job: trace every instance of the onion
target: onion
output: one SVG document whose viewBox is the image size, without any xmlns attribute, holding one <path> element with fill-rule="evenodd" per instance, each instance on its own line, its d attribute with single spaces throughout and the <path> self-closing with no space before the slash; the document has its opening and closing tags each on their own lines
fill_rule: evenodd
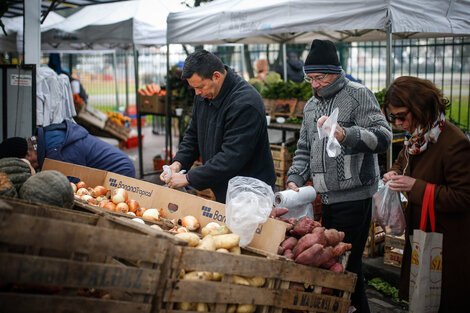
<svg viewBox="0 0 470 313">
<path fill-rule="evenodd" d="M 127 204 L 123 202 L 116 204 L 116 211 L 123 213 L 127 213 L 129 210 L 129 208 Z"/>
<path fill-rule="evenodd" d="M 86 195 L 82 195 L 81 198 L 82 199 L 86 201 L 90 204 L 96 204 L 96 201 L 92 196 L 85 194 Z"/>
<path fill-rule="evenodd" d="M 131 220 L 145 225 L 145 223 L 142 219 L 138 218 L 134 218 Z"/>
<path fill-rule="evenodd" d="M 79 188 L 76 193 L 78 196 L 89 195 L 89 193 L 88 189 L 84 188 Z"/>
<path fill-rule="evenodd" d="M 130 211 L 134 213 L 136 213 L 136 211 L 140 208 L 140 204 L 135 200 L 131 199 L 132 200 L 128 200 L 127 203 L 129 208 L 129 212 Z"/>
<path fill-rule="evenodd" d="M 128 198 L 128 194 L 126 190 L 122 188 L 118 188 L 113 190 L 111 197 L 112 202 L 116 204 L 124 202 L 127 202 Z"/>
<path fill-rule="evenodd" d="M 184 217 L 178 221 L 178 224 L 184 226 L 182 227 L 186 227 L 189 231 L 194 231 L 198 229 L 200 225 L 199 221 L 193 216 L 189 215 Z"/>
<path fill-rule="evenodd" d="M 116 209 L 116 205 L 113 202 L 109 201 L 108 202 L 104 204 L 103 208 L 113 211 Z"/>
<path fill-rule="evenodd" d="M 99 196 L 95 198 L 97 202 L 98 203 L 104 200 L 108 200 L 108 198 L 104 195 L 100 196 Z"/>
<path fill-rule="evenodd" d="M 154 224 L 149 227 L 162 231 L 163 231 L 161 227 L 158 225 Z"/>
<path fill-rule="evenodd" d="M 216 222 L 212 222 L 208 223 L 205 227 L 208 229 L 216 229 L 220 227 L 220 226 L 221 225 Z"/>
<path fill-rule="evenodd" d="M 100 196 L 106 196 L 106 195 L 108 191 L 106 187 L 98 185 L 93 188 L 91 192 L 91 196 L 95 197 L 96 198 Z"/>
<path fill-rule="evenodd" d="M 74 193 L 78 192 L 77 191 L 77 187 L 76 184 L 75 184 L 71 182 L 70 183 L 70 184 L 72 188 Z"/>
<path fill-rule="evenodd" d="M 148 219 L 156 221 L 158 221 L 160 215 L 157 209 L 151 208 L 153 209 L 148 209 L 143 213 L 142 217 Z"/>
<path fill-rule="evenodd" d="M 178 233 L 188 233 L 189 231 L 186 227 L 182 226 L 184 227 L 178 227 L 176 231 Z"/>
<path fill-rule="evenodd" d="M 138 208 L 136 212 L 135 211 L 136 216 L 142 217 L 144 213 L 147 209 L 148 208 L 141 207 L 139 208 Z"/>
<path fill-rule="evenodd" d="M 136 215 L 136 214 L 130 211 L 128 212 L 127 213 L 127 214 L 135 217 Z"/>
<path fill-rule="evenodd" d="M 80 181 L 76 184 L 77 188 L 77 189 L 84 188 L 86 189 L 87 187 L 86 183 L 84 181 Z"/>
<path fill-rule="evenodd" d="M 102 200 L 98 202 L 99 207 L 105 208 L 104 207 L 104 206 L 106 203 L 110 203 L 111 201 L 107 199 L 103 200 Z"/>
</svg>

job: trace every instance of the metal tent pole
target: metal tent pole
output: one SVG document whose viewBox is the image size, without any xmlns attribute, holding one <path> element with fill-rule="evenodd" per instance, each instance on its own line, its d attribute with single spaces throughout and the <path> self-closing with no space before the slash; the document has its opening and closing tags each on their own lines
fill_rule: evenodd
<svg viewBox="0 0 470 313">
<path fill-rule="evenodd" d="M 138 52 L 136 49 L 135 44 L 133 44 L 134 67 L 135 78 L 136 108 L 137 122 L 138 148 L 139 170 L 139 179 L 143 179 L 144 175 L 143 164 L 142 141 L 141 135 L 142 131 L 141 126 L 141 122 L 140 107 L 138 102 L 139 78 Z"/>
</svg>

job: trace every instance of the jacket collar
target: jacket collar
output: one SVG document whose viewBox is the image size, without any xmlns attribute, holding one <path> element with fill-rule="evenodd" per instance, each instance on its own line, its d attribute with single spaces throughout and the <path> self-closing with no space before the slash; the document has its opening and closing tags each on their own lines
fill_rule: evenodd
<svg viewBox="0 0 470 313">
<path fill-rule="evenodd" d="M 218 95 L 217 95 L 215 99 L 211 100 L 209 100 L 205 99 L 207 103 L 214 105 L 218 109 L 222 104 L 232 89 L 232 88 L 235 83 L 234 78 L 235 74 L 234 73 L 229 67 L 225 65 L 225 69 L 227 73 L 221 88 Z"/>
<path fill-rule="evenodd" d="M 318 96 L 315 90 L 314 89 L 314 93 L 315 97 L 319 99 L 324 98 L 326 99 L 334 97 L 349 81 L 346 77 L 343 69 L 340 74 L 338 76 L 333 82 L 326 86 L 322 88 L 321 89 L 321 96 Z"/>
</svg>

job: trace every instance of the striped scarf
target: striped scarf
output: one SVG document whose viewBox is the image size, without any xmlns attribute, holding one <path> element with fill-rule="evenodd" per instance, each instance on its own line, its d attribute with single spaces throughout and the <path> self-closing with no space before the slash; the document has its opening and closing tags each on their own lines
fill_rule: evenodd
<svg viewBox="0 0 470 313">
<path fill-rule="evenodd" d="M 426 150 L 429 142 L 434 143 L 437 141 L 440 134 L 445 124 L 445 114 L 441 113 L 439 117 L 434 122 L 426 132 L 419 124 L 413 133 L 414 134 L 409 134 L 409 133 L 405 135 L 405 145 L 407 148 L 408 153 L 412 155 L 419 154 Z"/>
</svg>

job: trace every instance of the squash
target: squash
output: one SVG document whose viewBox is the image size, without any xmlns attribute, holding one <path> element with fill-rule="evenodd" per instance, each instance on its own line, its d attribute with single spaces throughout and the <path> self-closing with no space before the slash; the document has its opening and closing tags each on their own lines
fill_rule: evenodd
<svg viewBox="0 0 470 313">
<path fill-rule="evenodd" d="M 69 181 L 66 176 L 59 172 L 54 170 L 46 170 L 32 176 L 21 186 L 19 193 L 19 197 L 26 200 L 68 208 L 72 208 L 74 201 L 74 193 Z"/>
<path fill-rule="evenodd" d="M 18 192 L 22 185 L 31 175 L 31 170 L 30 166 L 26 162 L 19 158 L 10 157 L 8 158 L 4 158 L 0 159 L 0 172 L 6 173 L 8 177 L 12 183 L 15 187 Z"/>
<path fill-rule="evenodd" d="M 0 173 L 0 196 L 13 197 L 17 197 L 17 193 L 16 189 L 8 177 L 7 174 L 3 173 Z"/>
</svg>

